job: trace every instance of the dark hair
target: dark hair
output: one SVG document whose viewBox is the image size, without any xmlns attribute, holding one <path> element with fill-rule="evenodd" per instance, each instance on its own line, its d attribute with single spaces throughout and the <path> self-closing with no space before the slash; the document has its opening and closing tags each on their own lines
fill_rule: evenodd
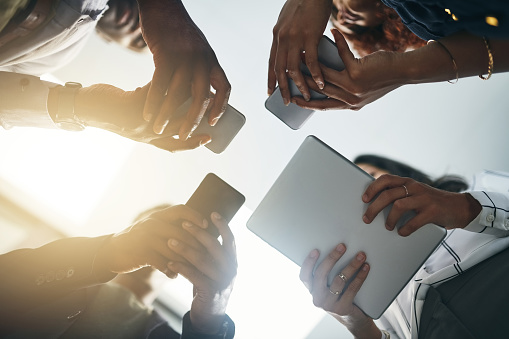
<svg viewBox="0 0 509 339">
<path fill-rule="evenodd" d="M 435 180 L 433 180 L 426 174 L 410 166 L 394 160 L 380 156 L 367 154 L 356 157 L 353 162 L 356 164 L 368 164 L 388 172 L 394 175 L 411 178 L 415 180 L 439 189 L 451 192 L 460 192 L 465 190 L 468 188 L 468 184 L 464 179 L 459 176 L 453 175 L 445 175 Z"/>
<path fill-rule="evenodd" d="M 342 33 L 361 57 L 380 50 L 399 52 L 403 52 L 410 48 L 418 48 L 423 46 L 427 43 L 409 30 L 403 23 L 400 17 L 394 9 L 386 6 L 380 2 L 380 12 L 376 15 L 382 20 L 382 24 L 374 27 L 360 27 L 352 34 L 348 34 Z M 333 8 L 333 14 L 338 12 Z"/>
</svg>

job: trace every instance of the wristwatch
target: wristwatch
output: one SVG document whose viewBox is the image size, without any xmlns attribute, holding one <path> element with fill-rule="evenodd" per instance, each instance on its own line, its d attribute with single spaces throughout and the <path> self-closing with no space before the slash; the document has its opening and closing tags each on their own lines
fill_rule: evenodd
<svg viewBox="0 0 509 339">
<path fill-rule="evenodd" d="M 73 131 L 81 131 L 85 129 L 85 125 L 75 114 L 75 99 L 76 91 L 82 87 L 81 83 L 73 82 L 66 82 L 64 86 L 59 89 L 58 96 L 58 106 L 56 115 L 54 121 L 56 125 L 60 128 L 64 130 Z"/>
</svg>

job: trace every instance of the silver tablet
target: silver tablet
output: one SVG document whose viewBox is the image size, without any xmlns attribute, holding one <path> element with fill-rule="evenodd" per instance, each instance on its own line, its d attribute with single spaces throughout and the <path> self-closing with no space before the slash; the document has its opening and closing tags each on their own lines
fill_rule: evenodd
<svg viewBox="0 0 509 339">
<path fill-rule="evenodd" d="M 362 170 L 314 136 L 308 136 L 253 213 L 247 224 L 249 229 L 269 244 L 300 266 L 310 251 L 316 248 L 321 252 L 319 262 L 340 242 L 346 243 L 347 251 L 334 267 L 329 278 L 329 283 L 354 257 L 360 251 L 365 251 L 371 271 L 353 302 L 370 317 L 375 319 L 379 318 L 447 234 L 445 229 L 431 224 L 424 226 L 408 237 L 399 236 L 396 230 L 388 231 L 385 227 L 385 220 L 390 207 L 379 214 L 371 224 L 365 224 L 361 219 L 368 205 L 362 202 L 361 197 L 366 188 L 374 179 Z"/>
</svg>

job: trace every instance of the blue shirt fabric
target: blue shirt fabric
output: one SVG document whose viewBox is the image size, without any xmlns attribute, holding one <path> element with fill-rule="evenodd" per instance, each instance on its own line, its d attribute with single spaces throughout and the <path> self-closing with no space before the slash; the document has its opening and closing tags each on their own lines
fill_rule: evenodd
<svg viewBox="0 0 509 339">
<path fill-rule="evenodd" d="M 461 31 L 465 31 L 478 36 L 484 36 L 490 38 L 496 38 L 505 39 L 509 38 L 509 0 L 380 0 L 386 5 L 394 9 L 401 18 L 403 23 L 415 34 L 424 40 L 439 39 Z M 498 21 L 498 26 L 491 26 L 486 21 L 486 16 L 495 17 Z M 450 15 L 446 10 L 450 10 Z M 457 20 L 453 20 L 453 15 Z"/>
</svg>

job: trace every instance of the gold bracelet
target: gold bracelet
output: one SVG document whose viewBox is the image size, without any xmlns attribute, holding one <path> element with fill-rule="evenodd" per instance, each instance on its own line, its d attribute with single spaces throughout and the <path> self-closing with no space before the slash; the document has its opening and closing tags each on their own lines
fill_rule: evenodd
<svg viewBox="0 0 509 339">
<path fill-rule="evenodd" d="M 493 56 L 491 50 L 488 39 L 485 37 L 483 37 L 483 40 L 487 50 L 488 54 L 488 59 L 489 59 L 487 76 L 485 78 L 482 74 L 478 76 L 483 80 L 489 80 L 492 75 L 493 70 L 494 66 Z"/>
<path fill-rule="evenodd" d="M 456 62 L 454 58 L 450 52 L 444 44 L 439 41 L 435 40 L 430 40 L 426 43 L 429 44 L 432 42 L 436 42 L 437 43 L 447 52 L 451 59 L 453 65 L 453 69 L 455 73 L 456 77 L 455 81 L 453 82 L 450 81 L 452 80 L 446 80 L 450 83 L 453 84 L 457 83 L 459 79 L 458 68 Z"/>
</svg>

